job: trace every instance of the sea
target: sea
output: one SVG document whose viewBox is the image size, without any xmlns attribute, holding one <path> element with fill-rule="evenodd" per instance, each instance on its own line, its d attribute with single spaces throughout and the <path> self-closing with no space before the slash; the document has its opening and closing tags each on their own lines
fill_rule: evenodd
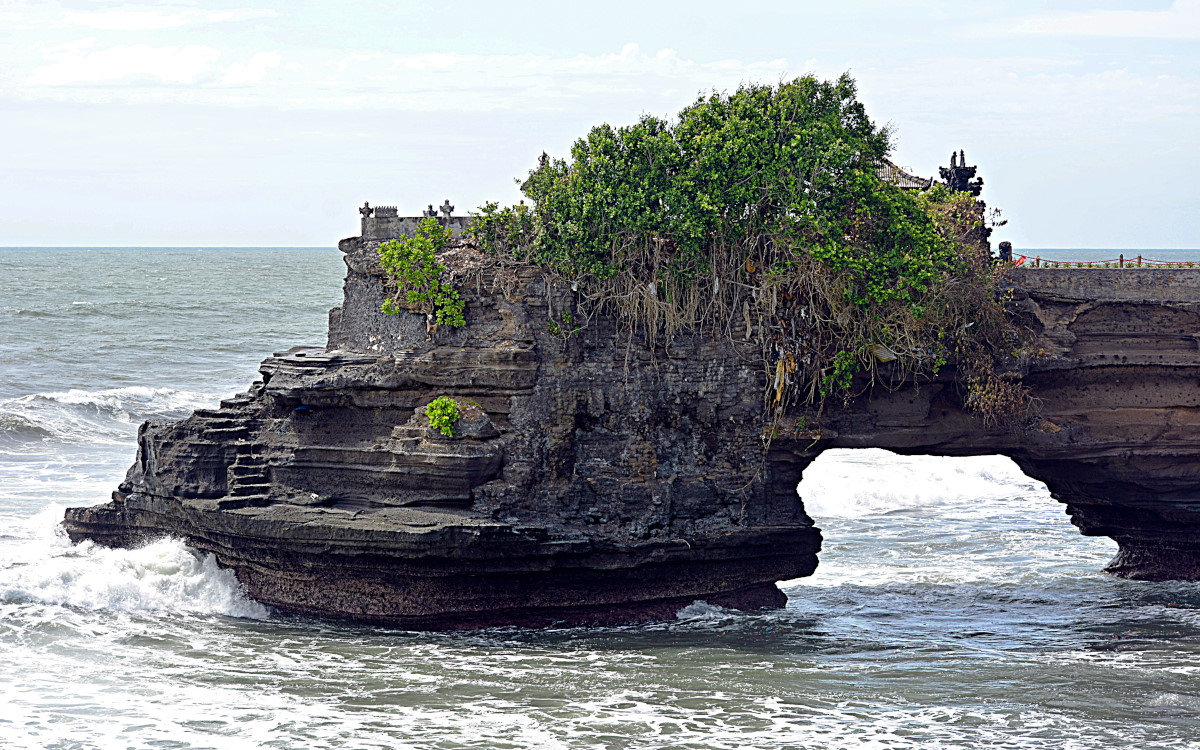
<svg viewBox="0 0 1200 750">
<path fill-rule="evenodd" d="M 697 748 L 1200 748 L 1200 583 L 1145 583 L 1113 579 L 1100 571 L 1116 550 L 1110 539 L 1081 537 L 1047 489 L 1003 457 L 903 457 L 880 450 L 829 451 L 808 469 L 798 491 L 826 539 L 815 575 L 779 584 L 790 600 L 783 609 L 741 613 L 694 601 L 666 622 L 622 627 L 503 628 L 451 633 L 414 632 L 287 616 L 251 601 L 230 573 L 171 538 L 126 551 L 69 543 L 58 527 L 65 507 L 105 502 L 134 459 L 136 427 L 146 418 L 178 418 L 249 386 L 261 358 L 295 345 L 323 345 L 327 310 L 340 301 L 344 264 L 334 248 L 0 248 L 0 748 L 514 748 Z M 1042 256 L 1085 260 L 1139 250 L 1047 251 Z M 1200 252 L 1142 250 L 1144 256 L 1200 261 Z"/>
</svg>

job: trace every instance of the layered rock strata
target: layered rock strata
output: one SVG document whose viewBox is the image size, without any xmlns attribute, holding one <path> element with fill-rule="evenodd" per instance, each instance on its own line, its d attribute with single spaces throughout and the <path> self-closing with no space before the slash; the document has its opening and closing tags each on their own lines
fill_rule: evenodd
<svg viewBox="0 0 1200 750">
<path fill-rule="evenodd" d="M 1112 537 L 1120 551 L 1105 570 L 1126 578 L 1200 580 L 1200 269 L 1016 269 L 1012 275 L 1015 304 L 1038 335 L 1041 355 L 1024 364 L 1020 376 L 1036 397 L 1034 429 L 1018 431 L 989 429 L 962 408 L 962 390 L 951 369 L 934 382 L 891 392 L 876 390 L 827 419 L 818 447 L 880 447 L 911 454 L 956 455 L 1002 454 L 1012 457 L 1026 474 L 1045 483 L 1084 535 Z M 811 443 L 792 440 L 772 445 L 773 460 L 787 462 L 790 449 Z"/>
<path fill-rule="evenodd" d="M 656 347 L 602 315 L 582 324 L 575 293 L 534 271 L 499 271 L 461 256 L 468 324 L 462 329 L 431 328 L 422 314 L 383 315 L 385 288 L 376 251 L 379 235 L 342 241 L 348 269 L 343 306 L 331 310 L 328 345 L 280 353 L 263 362 L 260 379 L 244 394 L 176 423 L 146 423 L 139 432 L 137 461 L 109 504 L 68 510 L 65 525 L 72 539 L 127 546 L 160 535 L 177 535 L 233 570 L 254 598 L 285 611 L 419 628 L 563 622 L 620 622 L 668 615 L 695 599 L 736 607 L 776 606 L 785 601 L 774 582 L 812 574 L 822 540 L 795 491 L 804 468 L 825 448 L 874 446 L 910 453 L 1011 455 L 1027 473 L 1046 482 L 1085 534 L 1111 535 L 1122 548 L 1110 571 L 1135 578 L 1200 578 L 1200 433 L 1195 426 L 1199 398 L 1200 272 L 1036 269 L 1015 273 L 1017 302 L 1040 333 L 1046 353 L 1021 373 L 1039 399 L 1042 428 L 1020 434 L 989 428 L 965 412 L 954 372 L 898 390 L 871 392 L 822 419 L 820 429 L 776 436 L 764 458 L 762 421 L 765 373 L 750 329 L 731 339 L 684 337 Z M 442 394 L 470 407 L 461 432 L 451 440 L 430 429 L 419 410 Z"/>
<path fill-rule="evenodd" d="M 383 315 L 384 283 L 378 267 L 377 238 L 342 241 L 348 267 L 344 305 L 331 311 L 328 347 L 279 353 L 262 363 L 262 380 L 238 397 L 177 423 L 148 423 L 139 432 L 137 461 L 108 505 L 68 511 L 66 526 L 72 538 L 126 546 L 163 533 L 178 536 L 232 568 L 254 598 L 284 610 L 414 627 L 452 627 L 504 623 L 615 622 L 666 616 L 697 599 L 738 607 L 776 606 L 785 601 L 774 582 L 813 572 L 821 538 L 790 487 L 775 487 L 761 459 L 762 373 L 727 343 L 694 337 L 655 352 L 603 319 L 574 334 L 564 321 L 577 312 L 570 288 L 548 284 L 541 274 L 478 270 L 462 288 L 468 317 L 466 327 L 430 329 L 423 314 Z M 451 440 L 432 430 L 418 411 L 441 394 L 471 405 L 481 415 Z"/>
</svg>

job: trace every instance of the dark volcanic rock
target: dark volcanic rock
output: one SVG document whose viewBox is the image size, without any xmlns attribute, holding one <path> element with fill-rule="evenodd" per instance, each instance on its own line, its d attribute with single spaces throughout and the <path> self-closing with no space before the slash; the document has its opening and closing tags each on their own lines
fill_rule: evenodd
<svg viewBox="0 0 1200 750">
<path fill-rule="evenodd" d="M 804 468 L 825 448 L 878 446 L 903 452 L 960 455 L 1004 453 L 1047 484 L 1085 534 L 1106 534 L 1122 545 L 1111 571 L 1126 576 L 1200 578 L 1200 432 L 1195 429 L 1199 399 L 1200 273 L 1187 271 L 1028 270 L 1015 279 L 1024 310 L 1041 330 L 1049 354 L 1022 374 L 1039 398 L 1044 425 L 1026 435 L 993 430 L 964 412 L 953 372 L 910 388 L 869 394 L 824 419 L 819 433 L 778 436 L 764 458 L 762 428 L 764 372 L 753 343 L 687 336 L 655 350 L 608 318 L 596 317 L 579 333 L 561 335 L 564 311 L 579 320 L 574 292 L 531 271 L 517 275 L 476 266 L 461 279 L 469 324 L 460 330 L 431 327 L 422 314 L 383 315 L 384 289 L 375 252 L 380 236 L 342 241 L 348 267 L 344 305 L 331 311 L 328 347 L 280 353 L 262 363 L 262 379 L 244 394 L 175 424 L 147 423 L 139 432 L 137 461 L 108 505 L 69 509 L 64 523 L 71 538 L 122 546 L 169 533 L 232 568 L 254 598 L 283 610 L 411 627 L 464 627 L 504 623 L 611 622 L 666 616 L 696 599 L 734 607 L 779 606 L 785 599 L 773 583 L 813 573 L 821 540 L 794 490 Z M 423 407 L 442 394 L 469 405 L 453 439 L 429 429 Z"/>
<path fill-rule="evenodd" d="M 821 447 L 884 447 L 903 453 L 962 455 L 997 453 L 1011 456 L 1027 475 L 1045 482 L 1083 534 L 1109 536 L 1119 543 L 1119 553 L 1105 570 L 1127 578 L 1200 580 L 1200 271 L 1177 269 L 1020 269 L 1014 272 L 1015 291 L 1021 306 L 1039 332 L 1046 355 L 1027 365 L 1022 380 L 1032 388 L 1041 422 L 1039 428 L 1019 433 L 989 430 L 963 411 L 952 372 L 927 387 L 874 394 L 835 416 Z"/>
<path fill-rule="evenodd" d="M 780 493 L 763 464 L 760 419 L 764 375 L 730 343 L 693 338 L 655 354 L 604 319 L 572 337 L 552 334 L 549 321 L 575 309 L 572 290 L 548 285 L 539 272 L 516 277 L 478 269 L 463 286 L 469 324 L 464 329 L 431 329 L 422 314 L 384 315 L 375 241 L 344 240 L 348 269 L 345 305 L 331 312 L 328 349 L 295 349 L 264 361 L 261 379 L 247 393 L 176 424 L 146 424 L 139 434 L 137 461 L 108 505 L 68 511 L 65 525 L 72 538 L 124 545 L 162 534 L 178 536 L 232 568 L 254 598 L 283 610 L 417 627 L 471 626 L 501 623 L 614 622 L 669 615 L 696 599 L 737 607 L 779 606 L 785 600 L 773 582 L 812 573 L 821 539 L 791 488 Z M 453 440 L 429 428 L 422 409 L 441 394 L 467 405 Z"/>
</svg>

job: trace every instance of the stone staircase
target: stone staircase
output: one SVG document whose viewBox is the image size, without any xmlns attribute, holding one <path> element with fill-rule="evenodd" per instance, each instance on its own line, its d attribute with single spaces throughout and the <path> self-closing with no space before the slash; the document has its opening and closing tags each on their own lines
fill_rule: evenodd
<svg viewBox="0 0 1200 750">
<path fill-rule="evenodd" d="M 261 446 L 253 443 L 239 442 L 236 446 L 237 455 L 227 471 L 228 496 L 219 502 L 219 507 L 227 508 L 267 505 L 270 501 L 269 495 L 272 486 L 269 474 L 270 470 Z"/>
</svg>

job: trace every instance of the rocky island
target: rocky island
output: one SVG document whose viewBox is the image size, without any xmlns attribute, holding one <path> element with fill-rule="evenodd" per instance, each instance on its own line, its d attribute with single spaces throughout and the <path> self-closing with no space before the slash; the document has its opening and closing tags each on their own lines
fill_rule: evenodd
<svg viewBox="0 0 1200 750">
<path fill-rule="evenodd" d="M 417 628 L 624 622 L 670 615 L 696 599 L 741 609 L 783 604 L 776 582 L 813 574 L 822 540 L 795 489 L 806 466 L 830 447 L 878 447 L 911 454 L 1011 456 L 1028 475 L 1046 483 L 1084 534 L 1110 536 L 1121 546 L 1108 571 L 1129 578 L 1200 580 L 1200 270 L 1010 268 L 988 289 L 1023 335 L 995 356 L 1004 366 L 986 376 L 966 359 L 872 334 L 854 349 L 822 338 L 808 350 L 774 334 L 818 315 L 818 301 L 800 302 L 796 286 L 774 286 L 778 243 L 758 241 L 721 270 L 710 255 L 700 284 L 657 255 L 629 256 L 631 268 L 651 257 L 656 272 L 617 290 L 634 308 L 589 294 L 598 282 L 621 278 L 615 267 L 520 262 L 482 240 L 494 211 L 484 211 L 484 232 L 463 238 L 469 222 L 444 214 L 431 253 L 435 292 L 444 278 L 461 321 L 403 290 L 405 279 L 388 271 L 387 241 L 420 237 L 429 227 L 390 208 L 363 207 L 362 234 L 339 243 L 347 264 L 343 304 L 330 312 L 326 347 L 293 349 L 267 358 L 249 391 L 177 423 L 149 422 L 139 430 L 136 462 L 107 505 L 68 509 L 64 524 L 71 539 L 123 546 L 170 534 L 232 569 L 254 599 L 284 611 Z M 578 178 L 607 135 L 597 132 L 572 165 L 543 160 L 526 185 L 544 212 L 554 206 L 548 183 Z M 898 298 L 865 275 L 864 293 L 836 292 L 867 310 L 887 302 L 911 318 L 919 293 Z M 818 259 L 853 281 L 856 228 L 839 228 L 847 245 Z M 980 405 L 981 394 L 1018 393 L 1020 419 L 1006 421 Z M 432 426 L 427 406 L 446 396 L 461 410 L 450 435 Z M 653 316 L 690 304 L 697 320 L 718 304 L 715 325 L 674 325 Z M 681 258 L 685 242 L 653 231 L 644 247 Z M 854 308 L 821 317 L 834 329 L 852 327 Z M 923 291 L 954 275 L 950 270 L 912 286 Z M 986 232 L 959 240 L 986 253 Z M 926 255 L 911 267 L 937 267 L 943 257 Z M 900 268 L 916 254 L 894 243 Z M 973 323 L 947 317 L 965 339 Z M 909 199 L 897 191 L 888 198 L 907 212 Z M 504 218 L 519 230 L 525 212 Z M 805 342 L 827 330 L 813 325 Z"/>
</svg>

